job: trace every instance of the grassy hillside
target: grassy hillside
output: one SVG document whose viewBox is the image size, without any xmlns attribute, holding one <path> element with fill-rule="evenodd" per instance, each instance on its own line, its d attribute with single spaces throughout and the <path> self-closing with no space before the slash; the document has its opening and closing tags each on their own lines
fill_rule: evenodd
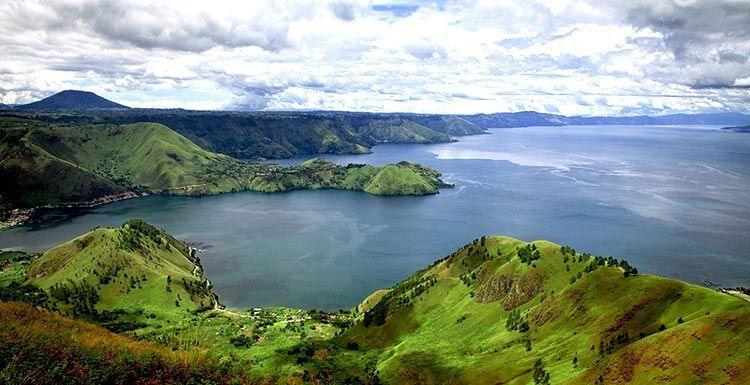
<svg viewBox="0 0 750 385">
<path fill-rule="evenodd" d="M 119 125 L 143 122 L 153 122 L 166 125 L 206 150 L 246 159 L 262 158 L 275 159 L 311 154 L 354 154 L 367 153 L 373 145 L 380 143 L 425 143 L 448 142 L 452 136 L 481 133 L 485 131 L 461 118 L 437 115 L 388 114 L 340 112 L 207 112 L 172 110 L 136 110 L 111 111 L 26 111 L 14 110 L 4 115 L 30 118 L 54 124 L 88 125 L 93 124 L 114 124 Z"/>
<path fill-rule="evenodd" d="M 6 120 L 0 134 L 0 177 L 9 182 L 0 187 L 1 204 L 6 207 L 29 207 L 47 204 L 88 201 L 107 195 L 121 194 L 127 191 L 153 191 L 181 189 L 185 193 L 211 193 L 241 189 L 247 174 L 258 168 L 221 155 L 207 152 L 171 130 L 159 124 L 142 123 L 125 126 L 50 126 L 36 121 Z"/>
<path fill-rule="evenodd" d="M 116 311 L 125 314 L 146 314 L 143 320 L 147 323 L 156 322 L 160 319 L 173 319 L 200 308 L 212 308 L 215 301 L 210 291 L 210 284 L 203 278 L 200 264 L 193 251 L 186 244 L 151 226 L 140 220 L 135 219 L 127 222 L 118 228 L 98 228 L 47 251 L 30 265 L 24 281 L 50 293 L 51 307 L 67 314 L 98 316 L 107 311 Z"/>
<path fill-rule="evenodd" d="M 202 352 L 173 351 L 152 343 L 138 341 L 112 333 L 100 327 L 60 316 L 51 312 L 39 310 L 27 304 L 0 301 L 0 382 L 7 385 L 70 384 L 240 384 L 252 384 L 234 363 L 222 362 Z"/>
<path fill-rule="evenodd" d="M 118 228 L 98 228 L 51 249 L 41 255 L 12 252 L 0 252 L 0 301 L 25 301 L 59 314 L 98 324 L 110 330 L 181 352 L 186 365 L 193 363 L 191 357 L 216 357 L 224 362 L 219 371 L 242 364 L 240 379 L 252 378 L 259 380 L 299 378 L 304 376 L 302 362 L 287 359 L 287 350 L 300 352 L 298 345 L 303 342 L 328 341 L 352 322 L 350 312 L 328 313 L 311 310 L 280 308 L 266 308 L 259 310 L 226 309 L 217 303 L 207 281 L 203 278 L 198 260 L 184 243 L 139 220 L 130 220 Z M 70 325 L 83 324 L 54 317 L 51 330 L 23 329 L 32 340 L 0 335 L 0 343 L 10 350 L 21 352 L 22 363 L 0 360 L 0 376 L 28 374 L 32 378 L 43 374 L 31 370 L 33 360 L 49 358 L 64 340 L 85 337 L 75 333 L 58 335 L 57 323 Z M 99 351 L 88 345 L 71 347 L 65 354 L 100 355 Z M 8 323 L 6 332 L 11 335 L 17 323 L 39 316 L 35 313 L 15 316 L 15 321 Z M 30 356 L 41 339 L 45 339 L 44 333 L 52 333 L 53 346 L 43 345 L 37 356 Z M 95 340 L 103 344 L 111 335 L 93 327 L 97 335 Z M 125 339 L 116 339 L 112 343 L 117 350 Z M 119 364 L 121 352 L 109 352 Z M 32 312 L 29 307 L 21 307 L 19 312 Z M 71 376 L 63 370 L 59 375 Z M 0 302 L 12 309 L 16 307 Z M 89 360 L 80 365 L 90 365 Z M 137 356 L 128 359 L 142 359 Z"/>
<path fill-rule="evenodd" d="M 328 162 L 315 169 L 309 165 L 287 169 L 279 166 L 247 163 L 204 150 L 183 136 L 160 124 L 154 123 L 137 123 L 123 126 L 109 125 L 51 125 L 34 120 L 0 118 L 0 176 L 6 182 L 0 186 L 0 209 L 31 207 L 52 204 L 87 202 L 101 197 L 136 192 L 200 195 L 246 190 L 272 192 L 299 189 L 336 188 L 363 190 L 378 195 L 419 195 L 437 193 L 437 188 L 447 186 L 438 179 L 439 174 L 425 167 L 405 163 L 381 167 L 395 176 L 371 186 L 367 184 L 382 170 L 378 167 L 340 167 Z"/>
<path fill-rule="evenodd" d="M 742 337 L 750 331 L 750 304 L 736 297 L 669 279 L 646 275 L 624 276 L 633 271 L 626 263 L 580 254 L 545 241 L 527 243 L 503 237 L 490 237 L 478 240 L 395 286 L 363 315 L 363 322 L 347 331 L 342 338 L 366 351 L 377 352 L 379 376 L 386 383 L 522 384 L 535 383 L 571 384 L 662 383 L 713 383 L 744 384 L 750 380 L 750 340 Z"/>
<path fill-rule="evenodd" d="M 97 229 L 37 256 L 13 252 L 0 255 L 0 282 L 13 282 L 23 275 L 26 286 L 11 283 L 0 291 L 0 299 L 27 301 L 183 352 L 227 359 L 242 366 L 244 376 L 268 383 L 506 384 L 746 384 L 750 379 L 750 302 L 741 295 L 735 296 L 665 278 L 640 274 L 624 260 L 587 255 L 543 240 L 528 243 L 505 237 L 482 237 L 387 289 L 375 292 L 353 310 L 334 314 L 283 308 L 269 308 L 258 311 L 199 307 L 213 300 L 209 291 L 184 282 L 204 282 L 186 245 L 140 221 L 133 220 L 116 229 Z M 1 335 L 7 348 L 29 355 L 39 329 L 21 333 L 29 339 L 14 338 L 10 332 Z M 0 366 L 0 373 L 24 374 L 33 370 L 16 362 L 8 369 Z M 53 326 L 45 339 L 63 342 L 71 336 Z M 299 166 L 318 168 L 319 159 Z M 44 349 L 32 360 L 53 354 Z M 35 313 L 26 306 L 20 313 Z M 54 322 L 74 322 L 53 317 Z M 12 316 L 25 320 L 25 314 Z"/>
</svg>

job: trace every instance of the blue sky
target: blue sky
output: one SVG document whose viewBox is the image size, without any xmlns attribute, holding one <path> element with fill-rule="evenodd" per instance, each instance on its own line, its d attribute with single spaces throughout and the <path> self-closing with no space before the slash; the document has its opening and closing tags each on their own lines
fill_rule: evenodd
<svg viewBox="0 0 750 385">
<path fill-rule="evenodd" d="M 74 0 L 20 1 L 7 0 L 0 3 L 0 101 L 7 104 L 26 103 L 65 89 L 85 89 L 133 107 L 253 110 L 325 109 L 332 110 L 467 113 L 532 110 L 575 115 L 653 114 L 750 110 L 750 1 L 668 0 L 597 1 L 589 0 L 485 1 L 222 1 L 138 1 Z"/>
</svg>

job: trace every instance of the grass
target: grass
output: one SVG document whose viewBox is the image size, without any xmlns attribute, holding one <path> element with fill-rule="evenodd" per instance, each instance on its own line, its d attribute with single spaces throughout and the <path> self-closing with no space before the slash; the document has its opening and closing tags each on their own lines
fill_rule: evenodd
<svg viewBox="0 0 750 385">
<path fill-rule="evenodd" d="M 418 275 L 438 277 L 437 282 L 427 290 L 415 295 L 412 289 L 397 297 L 382 296 L 389 303 L 387 320 L 380 326 L 360 324 L 346 331 L 341 338 L 378 353 L 380 375 L 385 383 L 512 383 L 525 384 L 530 383 L 535 360 L 542 359 L 553 383 L 595 383 L 601 375 L 603 383 L 745 383 L 750 376 L 748 349 L 750 342 L 739 337 L 750 321 L 750 306 L 732 296 L 666 278 L 644 275 L 624 277 L 622 268 L 605 266 L 584 274 L 593 258 L 579 254 L 569 255 L 567 264 L 559 246 L 543 241 L 532 242 L 540 251 L 540 257 L 531 264 L 521 263 L 514 250 L 527 244 L 510 238 L 490 237 L 466 246 Z M 506 329 L 506 322 L 512 309 L 517 309 L 529 325 L 528 333 Z M 510 282 L 514 279 L 525 286 L 499 285 L 490 300 L 479 301 L 476 295 L 493 282 Z M 529 297 L 514 297 L 514 293 L 528 289 L 528 284 L 537 287 Z M 644 351 L 656 352 L 647 359 L 638 359 Z M 692 369 L 697 366 L 704 368 L 703 378 Z M 572 284 L 570 278 L 579 273 L 583 275 Z M 721 350 L 734 352 L 732 356 L 719 354 Z M 525 279 L 531 273 L 542 279 Z M 499 281 L 495 277 L 510 278 Z"/>
<path fill-rule="evenodd" d="M 360 190 L 379 195 L 413 195 L 436 194 L 439 188 L 448 186 L 439 179 L 440 174 L 426 167 L 405 162 L 377 167 L 360 165 L 339 166 L 320 158 L 289 168 L 272 165 L 241 162 L 230 157 L 204 150 L 183 136 L 163 125 L 156 123 L 137 123 L 126 125 L 52 125 L 32 120 L 4 118 L 0 120 L 0 178 L 8 183 L 0 184 L 0 209 L 26 208 L 51 204 L 83 204 L 102 197 L 132 192 L 146 192 L 179 195 L 206 195 L 245 190 L 272 192 L 306 189 L 341 189 Z"/>
<path fill-rule="evenodd" d="M 506 237 L 482 237 L 387 289 L 376 291 L 356 308 L 339 315 L 285 308 L 263 308 L 259 314 L 251 310 L 198 310 L 200 297 L 187 301 L 188 292 L 175 283 L 177 277 L 196 277 L 195 262 L 185 245 L 140 221 L 129 221 L 119 229 L 98 229 L 46 252 L 28 267 L 27 281 L 48 290 L 67 281 L 93 280 L 102 263 L 123 267 L 120 274 L 146 274 L 148 279 L 134 289 L 121 277 L 97 289 L 99 316 L 77 315 L 109 327 L 135 326 L 122 333 L 179 351 L 199 353 L 242 363 L 246 375 L 272 383 L 325 383 L 460 384 L 532 384 L 535 365 L 549 375 L 552 384 L 617 384 L 634 383 L 665 384 L 699 383 L 744 384 L 750 380 L 750 303 L 732 295 L 657 276 L 633 274 L 628 264 L 614 259 L 591 256 L 545 241 L 524 242 Z M 57 312 L 72 313 L 75 306 L 52 299 Z M 318 170 L 326 164 L 318 160 L 300 166 Z M 17 278 L 22 258 L 6 273 Z M 166 275 L 173 277 L 172 292 L 164 291 Z M 179 308 L 174 305 L 176 292 L 185 300 Z M 103 315 L 123 309 L 114 320 Z"/>
<path fill-rule="evenodd" d="M 56 287 L 68 287 L 85 284 L 93 288 L 100 299 L 94 303 L 96 312 L 113 311 L 123 311 L 129 314 L 146 314 L 142 322 L 149 324 L 163 320 L 173 320 L 189 317 L 190 313 L 201 307 L 212 307 L 214 300 L 208 288 L 208 282 L 202 277 L 199 261 L 192 256 L 188 246 L 163 232 L 137 220 L 130 220 L 121 227 L 111 229 L 99 228 L 49 250 L 30 265 L 25 282 L 49 291 Z M 61 295 L 53 303 L 54 308 L 66 313 L 74 314 L 75 302 Z"/>
<path fill-rule="evenodd" d="M 152 343 L 137 341 L 110 332 L 100 327 L 83 322 L 70 319 L 20 303 L 0 302 L 0 382 L 10 385 L 33 384 L 174 384 L 201 383 L 224 384 L 248 384 L 253 383 L 231 363 L 222 362 L 210 355 L 197 351 L 185 351 L 175 352 Z"/>
</svg>

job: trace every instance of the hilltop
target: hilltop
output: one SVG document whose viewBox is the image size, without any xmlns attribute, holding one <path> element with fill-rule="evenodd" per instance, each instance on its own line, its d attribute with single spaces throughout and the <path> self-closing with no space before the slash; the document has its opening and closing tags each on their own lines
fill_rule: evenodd
<svg viewBox="0 0 750 385">
<path fill-rule="evenodd" d="M 98 384 L 111 375 L 119 376 L 126 373 L 133 378 L 144 378 L 130 370 L 136 367 L 163 379 L 164 383 L 180 383 L 186 377 L 212 379 L 220 383 L 245 383 L 290 374 L 289 369 L 298 366 L 277 360 L 278 350 L 292 349 L 304 340 L 330 340 L 352 321 L 349 312 L 332 314 L 283 308 L 269 308 L 259 311 L 224 308 L 212 292 L 210 283 L 203 277 L 200 261 L 188 245 L 141 220 L 132 219 L 115 228 L 97 228 L 38 255 L 19 252 L 0 252 L 0 353 L 15 352 L 0 356 L 0 380 L 5 374 L 33 378 L 27 383 L 38 383 L 48 375 L 71 382 L 72 368 L 39 372 L 35 368 L 49 365 L 48 353 L 66 357 L 77 366 L 82 383 Z M 3 301 L 24 301 L 37 306 L 33 307 Z M 182 363 L 180 371 L 172 367 L 176 358 Z M 97 324 L 107 329 L 98 328 L 87 323 Z M 17 333 L 23 329 L 22 339 Z"/>
<path fill-rule="evenodd" d="M 636 383 L 664 384 L 673 383 L 746 383 L 750 378 L 750 341 L 740 337 L 750 331 L 750 304 L 736 297 L 666 278 L 640 274 L 625 261 L 579 253 L 572 249 L 544 241 L 528 243 L 505 237 L 482 237 L 387 290 L 374 307 L 370 302 L 361 323 L 345 332 L 341 339 L 366 351 L 378 351 L 380 377 L 386 383 L 446 383 L 463 384 L 526 383 L 601 384 Z"/>
<path fill-rule="evenodd" d="M 175 321 L 182 315 L 200 308 L 212 308 L 215 302 L 209 283 L 202 275 L 202 268 L 193 248 L 141 220 L 134 219 L 124 223 L 118 228 L 98 228 L 47 251 L 31 263 L 23 283 L 45 290 L 50 296 L 47 307 L 72 315 L 100 316 L 108 311 L 119 312 L 118 317 L 134 313 L 147 314 L 135 324 L 156 321 L 160 318 Z"/>
<path fill-rule="evenodd" d="M 40 110 L 51 109 L 69 109 L 73 110 L 78 109 L 128 109 L 129 107 L 113 102 L 91 92 L 75 90 L 65 90 L 38 101 L 23 105 L 16 106 L 15 109 L 36 109 Z"/>
<path fill-rule="evenodd" d="M 405 163 L 377 167 L 360 165 L 341 166 L 321 161 L 309 162 L 298 167 L 286 168 L 274 165 L 242 162 L 225 155 L 209 152 L 199 147 L 183 136 L 158 123 L 139 123 L 124 125 L 52 125 L 34 120 L 5 118 L 0 120 L 4 127 L 0 129 L 0 177 L 8 182 L 0 186 L 0 208 L 5 210 L 50 205 L 87 205 L 125 198 L 147 193 L 186 195 L 204 195 L 247 190 L 266 192 L 324 188 L 360 190 L 377 195 L 420 195 L 437 193 L 439 188 L 448 186 L 439 179 L 440 174 L 424 166 Z"/>
<path fill-rule="evenodd" d="M 130 221 L 117 229 L 97 229 L 36 257 L 22 279 L 26 285 L 0 291 L 0 298 L 39 298 L 30 295 L 8 295 L 43 290 L 41 306 L 87 319 L 159 344 L 212 357 L 229 357 L 254 379 L 280 383 L 300 380 L 313 383 L 462 384 L 622 384 L 629 383 L 674 384 L 682 383 L 743 384 L 750 380 L 750 341 L 743 337 L 750 332 L 750 304 L 747 299 L 665 278 L 641 274 L 624 260 L 594 256 L 545 241 L 526 242 L 499 236 L 479 238 L 393 286 L 370 295 L 356 309 L 336 314 L 279 308 L 248 311 L 199 307 L 199 300 L 187 301 L 190 291 L 173 278 L 171 292 L 166 289 L 165 274 L 196 279 L 195 262 L 182 243 L 140 221 Z M 63 304 L 54 294 L 58 284 L 85 286 L 80 282 L 88 282 L 98 297 L 92 307 L 109 318 L 69 310 L 73 304 Z M 102 266 L 124 266 L 112 282 L 96 288 Z M 0 334 L 9 348 L 25 351 L 25 342 Z M 147 280 L 125 280 L 141 272 L 145 272 Z M 17 277 L 23 266 L 2 270 Z M 122 248 L 123 238 L 128 240 L 138 247 Z M 176 292 L 183 300 L 178 308 L 174 302 Z M 34 313 L 29 307 L 14 311 Z M 203 301 L 211 297 L 203 291 Z M 116 314 L 117 321 L 106 321 Z"/>
</svg>

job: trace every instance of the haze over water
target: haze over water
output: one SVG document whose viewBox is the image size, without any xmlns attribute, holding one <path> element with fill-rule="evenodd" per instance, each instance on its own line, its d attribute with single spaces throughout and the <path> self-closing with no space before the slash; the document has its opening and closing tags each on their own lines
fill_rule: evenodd
<svg viewBox="0 0 750 385">
<path fill-rule="evenodd" d="M 443 172 L 445 180 L 457 186 L 432 197 L 378 197 L 351 191 L 301 191 L 277 194 L 247 192 L 200 198 L 151 196 L 98 207 L 81 216 L 50 225 L 27 227 L 0 232 L 0 247 L 40 251 L 99 226 L 116 226 L 131 217 L 139 217 L 205 249 L 200 255 L 207 274 L 224 304 L 235 307 L 280 305 L 298 307 L 334 309 L 352 306 L 376 289 L 389 286 L 479 236 L 489 234 L 506 235 L 525 240 L 545 239 L 574 247 L 578 251 L 626 258 L 643 272 L 669 276 L 700 284 L 712 283 L 724 286 L 750 285 L 750 134 L 717 131 L 714 127 L 585 126 L 581 127 L 537 127 L 491 130 L 491 135 L 463 137 L 456 143 L 428 145 L 378 145 L 370 155 L 327 156 L 336 162 L 378 164 L 408 160 L 427 164 Z M 291 159 L 277 162 L 290 165 L 303 159 Z"/>
</svg>

